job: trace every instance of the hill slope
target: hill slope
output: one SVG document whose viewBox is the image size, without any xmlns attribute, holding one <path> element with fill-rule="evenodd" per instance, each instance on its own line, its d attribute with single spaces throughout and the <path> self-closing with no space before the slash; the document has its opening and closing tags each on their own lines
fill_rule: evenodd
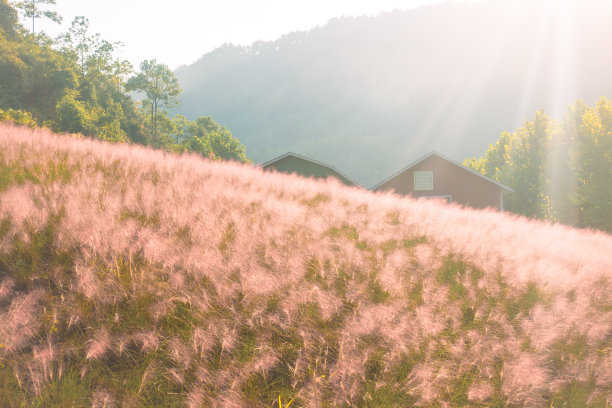
<svg viewBox="0 0 612 408">
<path fill-rule="evenodd" d="M 611 272 L 612 236 L 541 223 L 494 212 L 468 210 L 431 201 L 416 201 L 345 187 L 336 182 L 317 182 L 239 165 L 60 136 L 6 126 L 0 126 L 0 322 L 0 406 L 113 406 L 270 407 L 295 399 L 291 406 L 521 406 L 608 406 L 612 401 L 612 327 Z"/>
<path fill-rule="evenodd" d="M 612 78 L 608 73 L 612 60 L 612 29 L 607 18 L 612 14 L 612 4 L 607 0 L 565 1 L 533 0 L 494 0 L 469 4 L 446 4 L 403 12 L 397 11 L 374 17 L 341 18 L 307 32 L 294 32 L 272 42 L 257 42 L 248 47 L 226 46 L 207 54 L 194 64 L 175 71 L 184 91 L 181 112 L 193 118 L 201 111 L 208 112 L 232 131 L 245 145 L 250 158 L 257 162 L 264 162 L 288 151 L 294 151 L 331 164 L 366 186 L 371 186 L 431 150 L 438 150 L 461 162 L 466 158 L 483 154 L 489 143 L 495 143 L 501 131 L 512 131 L 542 108 L 555 117 L 560 117 L 567 105 L 579 98 L 592 105 L 603 95 L 612 95 Z"/>
</svg>

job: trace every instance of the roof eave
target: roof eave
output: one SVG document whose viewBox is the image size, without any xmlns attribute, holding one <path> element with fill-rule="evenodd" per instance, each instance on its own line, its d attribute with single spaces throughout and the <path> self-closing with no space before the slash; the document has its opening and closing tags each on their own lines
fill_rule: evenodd
<svg viewBox="0 0 612 408">
<path fill-rule="evenodd" d="M 371 188 L 372 191 L 375 191 L 383 185 L 394 178 L 403 173 L 412 167 L 432 156 L 435 155 L 463 169 L 488 181 L 509 192 L 514 192 L 514 190 L 509 187 L 502 184 L 465 166 L 462 164 L 441 154 L 434 150 L 409 164 L 385 179 L 376 185 Z"/>
<path fill-rule="evenodd" d="M 291 156 L 314 163 L 332 170 L 342 177 L 354 186 L 361 187 L 362 186 L 343 173 L 335 167 L 326 163 L 321 162 L 317 160 L 290 151 L 277 157 L 262 164 L 261 165 L 262 168 L 269 165 L 281 160 L 287 157 Z"/>
</svg>

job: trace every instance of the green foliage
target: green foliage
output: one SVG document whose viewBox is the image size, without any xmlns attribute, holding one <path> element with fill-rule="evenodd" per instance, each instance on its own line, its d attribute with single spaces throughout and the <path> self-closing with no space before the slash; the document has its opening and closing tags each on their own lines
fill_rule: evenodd
<svg viewBox="0 0 612 408">
<path fill-rule="evenodd" d="M 458 300 L 465 296 L 467 290 L 459 280 L 467 273 L 467 265 L 461 260 L 456 260 L 454 255 L 448 255 L 445 259 L 443 264 L 436 273 L 436 278 L 439 283 L 448 285 L 451 299 L 454 300 Z"/>
<path fill-rule="evenodd" d="M 309 207 L 315 207 L 319 204 L 321 203 L 325 203 L 331 201 L 331 197 L 327 194 L 321 193 L 316 194 L 316 195 L 309 199 L 305 199 L 301 200 L 301 203 Z"/>
<path fill-rule="evenodd" d="M 379 282 L 375 280 L 370 280 L 368 287 L 368 293 L 372 302 L 376 304 L 382 303 L 390 297 L 390 293 L 383 288 Z"/>
<path fill-rule="evenodd" d="M 82 406 L 88 404 L 90 400 L 90 391 L 87 387 L 83 386 L 79 373 L 74 370 L 70 370 L 59 377 L 52 379 L 43 388 L 41 394 L 34 399 L 31 406 L 36 407 L 71 407 Z"/>
<path fill-rule="evenodd" d="M 29 35 L 18 25 L 17 12 L 6 0 L 0 2 L 0 121 L 10 121 L 32 127 L 42 124 L 57 132 L 77 133 L 111 142 L 132 142 L 176 152 L 191 151 L 210 158 L 248 162 L 244 146 L 225 128 L 205 115 L 191 122 L 183 116 L 169 117 L 167 109 L 176 106 L 180 92 L 178 81 L 166 65 L 157 63 L 155 59 L 143 61 L 140 72 L 134 75 L 131 63 L 114 57 L 122 43 L 111 43 L 89 32 L 89 20 L 83 16 L 76 16 L 67 32 L 53 41 L 43 34 Z M 27 17 L 34 20 L 43 17 L 59 19 L 58 15 L 41 7 L 46 4 L 55 4 L 55 0 L 28 0 L 17 3 L 16 7 Z M 131 90 L 143 91 L 145 98 L 139 106 L 129 94 Z"/>
<path fill-rule="evenodd" d="M 172 72 L 166 65 L 158 63 L 155 59 L 143 61 L 140 66 L 141 72 L 127 81 L 126 88 L 129 91 L 137 91 L 142 92 L 147 96 L 143 102 L 143 106 L 148 106 L 150 128 L 150 139 L 152 143 L 158 138 L 158 117 L 160 108 L 170 108 L 178 104 L 178 97 L 181 92 L 178 81 Z"/>
<path fill-rule="evenodd" d="M 37 125 L 36 121 L 33 118 L 31 113 L 19 110 L 11 109 L 10 108 L 6 111 L 0 109 L 0 122 L 11 122 L 15 124 L 22 125 L 32 128 L 36 127 Z"/>
<path fill-rule="evenodd" d="M 238 336 L 238 346 L 235 350 L 233 354 L 236 359 L 241 362 L 247 362 L 252 360 L 256 353 L 257 345 L 257 340 L 255 331 L 245 326 L 240 329 Z"/>
<path fill-rule="evenodd" d="M 612 232 L 612 184 L 608 181 L 612 175 L 612 103 L 603 96 L 594 108 L 588 107 L 580 100 L 568 108 L 561 122 L 554 122 L 540 110 L 532 121 L 527 121 L 523 127 L 513 134 L 503 133 L 495 145 L 490 145 L 484 157 L 464 160 L 465 165 L 514 189 L 513 193 L 504 195 L 504 205 L 507 210 L 531 217 L 550 219 L 581 227 L 597 228 L 608 232 Z"/>
<path fill-rule="evenodd" d="M 279 397 L 283 400 L 287 401 L 294 400 L 292 406 L 302 406 L 302 401 L 296 398 L 296 393 L 291 386 L 291 373 L 289 369 L 285 367 L 277 367 L 270 372 L 267 377 L 259 373 L 255 374 L 248 377 L 242 386 L 242 391 L 246 399 L 250 406 L 259 406 L 263 402 L 265 406 L 271 406 L 275 403 L 278 403 Z"/>
<path fill-rule="evenodd" d="M 83 102 L 76 100 L 74 96 L 70 95 L 66 95 L 58 104 L 56 108 L 57 118 L 57 123 L 56 130 L 59 130 L 72 133 L 78 133 L 86 135 L 91 135 L 94 130 L 94 123 L 95 119 L 90 111 L 88 111 Z"/>
<path fill-rule="evenodd" d="M 189 121 L 181 115 L 177 115 L 174 119 L 176 140 L 178 145 L 189 151 L 195 152 L 206 157 L 243 162 L 248 162 L 245 152 L 245 147 L 237 139 L 233 138 L 229 130 L 215 122 L 210 116 L 200 116 L 194 121 Z"/>
<path fill-rule="evenodd" d="M 534 282 L 529 282 L 526 289 L 519 294 L 518 298 L 510 299 L 506 299 L 505 304 L 507 314 L 512 321 L 519 313 L 528 313 L 529 310 L 533 308 L 537 302 L 541 301 L 541 294 L 537 286 Z"/>
<path fill-rule="evenodd" d="M 601 395 L 597 398 L 590 398 L 595 385 L 596 379 L 591 379 L 587 381 L 582 382 L 578 381 L 574 381 L 562 387 L 553 397 L 550 402 L 550 407 L 566 408 L 575 407 L 600 408 L 605 408 L 609 407 L 609 403 L 604 395 Z"/>
<path fill-rule="evenodd" d="M 405 238 L 403 244 L 406 249 L 414 247 L 420 244 L 423 244 L 427 242 L 427 238 L 424 236 L 419 236 L 421 237 Z"/>
<path fill-rule="evenodd" d="M 7 0 L 0 0 L 0 34 L 12 36 L 18 28 L 18 17 L 17 12 L 14 8 L 10 6 Z"/>
<path fill-rule="evenodd" d="M 384 349 L 380 348 L 377 352 L 373 353 L 364 363 L 366 381 L 361 391 L 362 406 L 367 407 L 403 407 L 414 406 L 416 399 L 402 387 L 402 383 L 408 380 L 409 375 L 416 364 L 423 359 L 423 355 L 420 351 L 416 351 L 407 355 L 402 356 L 398 364 L 389 367 L 387 362 L 385 361 L 386 353 Z"/>
<path fill-rule="evenodd" d="M 578 185 L 574 199 L 579 209 L 578 225 L 582 227 L 593 227 L 612 232 L 612 185 L 609 180 L 612 176 L 612 104 L 608 99 L 602 98 L 594 108 L 587 109 L 582 118 L 581 132 L 575 142 L 577 158 L 575 162 L 577 185 Z"/>
<path fill-rule="evenodd" d="M 585 335 L 577 334 L 563 336 L 556 340 L 550 347 L 551 352 L 550 367 L 554 373 L 558 373 L 568 361 L 583 360 L 589 348 L 588 340 Z"/>
</svg>

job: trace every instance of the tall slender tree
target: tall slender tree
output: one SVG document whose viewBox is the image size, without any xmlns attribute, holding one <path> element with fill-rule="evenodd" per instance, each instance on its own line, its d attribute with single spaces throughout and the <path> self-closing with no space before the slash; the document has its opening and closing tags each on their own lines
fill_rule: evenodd
<svg viewBox="0 0 612 408">
<path fill-rule="evenodd" d="M 154 142 L 157 138 L 157 128 L 159 108 L 170 108 L 178 104 L 178 97 L 181 92 L 178 81 L 172 72 L 166 65 L 157 63 L 155 59 L 143 61 L 140 66 L 140 73 L 129 79 L 126 85 L 127 90 L 143 92 L 146 96 L 144 103 L 150 106 L 151 138 Z"/>
<path fill-rule="evenodd" d="M 23 15 L 27 18 L 31 18 L 32 22 L 32 33 L 35 34 L 35 20 L 38 18 L 44 17 L 49 19 L 57 23 L 61 23 L 62 17 L 56 12 L 48 10 L 45 10 L 41 7 L 44 5 L 55 5 L 57 0 L 28 0 L 24 1 L 16 2 L 15 7 L 21 11 Z"/>
</svg>

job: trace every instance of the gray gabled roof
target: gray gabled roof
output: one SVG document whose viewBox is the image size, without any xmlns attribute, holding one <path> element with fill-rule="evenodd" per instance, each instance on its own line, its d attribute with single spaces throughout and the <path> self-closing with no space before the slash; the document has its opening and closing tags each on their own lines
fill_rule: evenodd
<svg viewBox="0 0 612 408">
<path fill-rule="evenodd" d="M 331 165 L 322 162 L 299 154 L 289 151 L 289 152 L 268 161 L 260 165 L 262 168 L 281 160 L 287 157 L 291 156 L 314 163 L 332 170 L 347 180 L 355 186 L 360 187 L 360 185 L 342 172 L 335 167 Z"/>
<path fill-rule="evenodd" d="M 373 191 L 392 179 L 403 173 L 417 164 L 421 162 L 430 157 L 435 155 L 465 170 L 484 179 L 489 182 L 492 183 L 509 192 L 514 192 L 514 190 L 502 184 L 467 167 L 435 151 L 431 151 L 431 152 L 420 158 L 396 172 L 371 188 L 372 192 Z"/>
</svg>

